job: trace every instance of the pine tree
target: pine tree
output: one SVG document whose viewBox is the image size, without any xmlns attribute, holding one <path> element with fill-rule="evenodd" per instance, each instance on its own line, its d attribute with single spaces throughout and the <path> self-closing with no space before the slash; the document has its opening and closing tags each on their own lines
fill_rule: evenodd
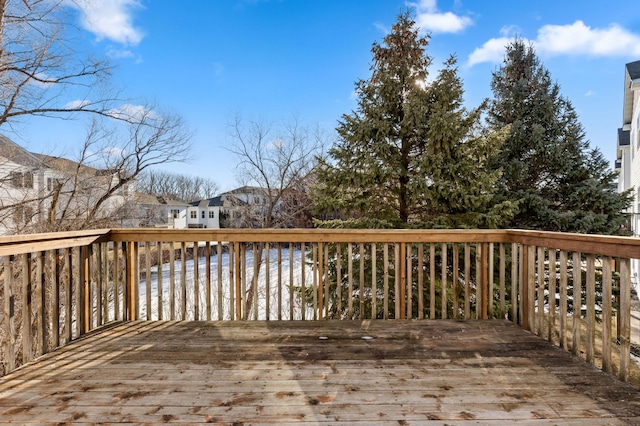
<svg viewBox="0 0 640 426">
<path fill-rule="evenodd" d="M 500 199 L 517 203 L 519 209 L 510 226 L 520 228 L 589 233 L 618 233 L 626 220 L 624 212 L 630 201 L 629 194 L 616 193 L 615 175 L 600 152 L 591 149 L 577 115 L 569 100 L 561 96 L 559 85 L 552 81 L 549 71 L 540 63 L 533 48 L 519 39 L 508 46 L 504 63 L 493 75 L 492 86 L 494 98 L 491 102 L 488 123 L 494 129 L 502 129 L 509 124 L 510 130 L 499 156 L 494 157 L 492 167 L 503 172 L 500 182 Z"/>
<path fill-rule="evenodd" d="M 329 152 L 329 160 L 321 162 L 317 174 L 318 184 L 314 200 L 320 211 L 337 212 L 358 222 L 346 226 L 405 227 L 458 227 L 499 226 L 512 211 L 510 201 L 496 206 L 493 199 L 494 186 L 501 172 L 485 167 L 490 158 L 495 155 L 506 133 L 500 130 L 490 133 L 478 126 L 486 104 L 470 111 L 463 107 L 463 86 L 457 74 L 456 59 L 451 57 L 433 81 L 428 80 L 428 68 L 433 59 L 425 53 L 429 37 L 421 37 L 414 21 L 408 12 L 401 15 L 381 45 L 374 42 L 372 73 L 370 79 L 357 81 L 358 109 L 344 116 L 338 126 L 339 141 Z"/>
</svg>

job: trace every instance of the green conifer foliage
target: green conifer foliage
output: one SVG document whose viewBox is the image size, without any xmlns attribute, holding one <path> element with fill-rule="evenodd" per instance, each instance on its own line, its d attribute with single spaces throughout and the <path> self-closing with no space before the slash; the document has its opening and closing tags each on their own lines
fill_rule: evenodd
<svg viewBox="0 0 640 426">
<path fill-rule="evenodd" d="M 629 194 L 617 194 L 614 175 L 600 151 L 591 149 L 577 115 L 569 100 L 561 96 L 559 85 L 552 81 L 549 71 L 541 64 L 532 47 L 519 39 L 508 46 L 504 63 L 493 75 L 492 86 L 494 98 L 491 102 L 488 123 L 494 129 L 502 129 L 509 124 L 510 130 L 499 156 L 493 157 L 492 168 L 503 171 L 499 186 L 501 199 L 518 203 L 519 210 L 509 227 L 558 231 L 613 234 L 620 232 L 626 220 L 625 210 L 630 204 Z"/>
<path fill-rule="evenodd" d="M 358 105 L 356 110 L 344 115 L 337 128 L 339 140 L 329 152 L 329 159 L 321 162 L 317 173 L 318 183 L 315 196 L 316 205 L 321 212 L 338 212 L 345 218 L 366 221 L 369 226 L 380 227 L 497 227 L 512 217 L 514 206 L 509 200 L 497 205 L 494 200 L 495 184 L 500 176 L 500 170 L 488 170 L 488 161 L 497 154 L 506 132 L 503 128 L 490 132 L 480 127 L 481 116 L 486 107 L 484 103 L 478 108 L 470 111 L 463 107 L 463 87 L 457 72 L 456 58 L 452 57 L 443 64 L 443 68 L 433 80 L 429 78 L 428 68 L 432 60 L 426 53 L 429 37 L 422 37 L 409 12 L 400 15 L 382 44 L 374 43 L 372 48 L 373 60 L 370 79 L 356 82 Z M 354 226 L 353 220 L 343 224 L 349 227 Z"/>
</svg>

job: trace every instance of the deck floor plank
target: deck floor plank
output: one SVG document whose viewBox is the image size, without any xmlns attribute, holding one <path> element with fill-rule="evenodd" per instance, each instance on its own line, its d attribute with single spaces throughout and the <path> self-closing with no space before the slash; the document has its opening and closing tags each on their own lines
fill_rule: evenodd
<svg viewBox="0 0 640 426">
<path fill-rule="evenodd" d="M 114 324 L 36 360 L 0 380 L 0 424 L 112 423 L 129 424 L 187 423 L 254 424 L 442 424 L 449 421 L 459 425 L 536 425 L 560 423 L 569 425 L 640 424 L 640 391 L 602 372 L 515 325 L 504 321 L 428 321 L 216 322 L 139 322 Z"/>
</svg>

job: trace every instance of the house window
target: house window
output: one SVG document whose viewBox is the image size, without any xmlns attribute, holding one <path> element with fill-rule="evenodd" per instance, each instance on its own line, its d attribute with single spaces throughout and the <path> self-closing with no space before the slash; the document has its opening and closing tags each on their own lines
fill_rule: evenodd
<svg viewBox="0 0 640 426">
<path fill-rule="evenodd" d="M 202 211 L 201 214 L 202 219 L 206 218 L 205 217 L 205 211 Z"/>
<path fill-rule="evenodd" d="M 193 219 L 197 219 L 197 211 L 191 211 L 190 213 L 190 217 Z"/>
<path fill-rule="evenodd" d="M 215 212 L 213 211 L 209 211 L 209 217 L 210 219 L 214 219 L 215 217 Z"/>
<path fill-rule="evenodd" d="M 172 209 L 171 212 L 172 217 L 175 219 L 179 217 L 179 215 L 180 211 L 177 209 Z"/>
<path fill-rule="evenodd" d="M 33 174 L 26 172 L 25 173 L 19 172 L 11 172 L 10 176 L 11 186 L 18 188 L 33 188 Z"/>
</svg>

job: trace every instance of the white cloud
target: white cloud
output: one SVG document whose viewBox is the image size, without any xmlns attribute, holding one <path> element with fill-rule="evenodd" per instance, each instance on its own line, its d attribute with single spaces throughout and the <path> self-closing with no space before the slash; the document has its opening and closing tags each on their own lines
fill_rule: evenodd
<svg viewBox="0 0 640 426">
<path fill-rule="evenodd" d="M 584 95 L 585 97 L 589 97 L 595 95 L 595 92 L 591 91 L 593 90 L 588 90 Z"/>
<path fill-rule="evenodd" d="M 82 108 L 91 104 L 91 102 L 87 100 L 75 100 L 67 103 L 64 107 L 66 109 L 78 109 Z"/>
<path fill-rule="evenodd" d="M 422 0 L 418 3 L 411 3 L 407 2 L 407 5 L 416 9 L 416 21 L 419 27 L 424 31 L 430 31 L 436 33 L 455 33 L 461 31 L 473 23 L 472 18 L 457 15 L 451 12 L 447 12 L 443 13 L 438 11 L 436 0 Z"/>
<path fill-rule="evenodd" d="M 507 37 L 493 38 L 484 43 L 482 47 L 475 49 L 469 56 L 468 61 L 469 67 L 479 63 L 488 62 L 492 62 L 497 63 L 501 62 L 505 54 L 505 46 L 514 40 L 513 38 Z"/>
<path fill-rule="evenodd" d="M 148 108 L 142 105 L 124 104 L 118 108 L 110 110 L 108 115 L 114 118 L 122 120 L 137 122 L 142 122 L 150 119 L 154 119 L 158 118 L 157 114 Z"/>
<path fill-rule="evenodd" d="M 560 55 L 564 54 L 571 55 L 610 56 L 630 55 L 635 56 L 640 55 L 640 36 L 630 32 L 615 23 L 604 29 L 591 28 L 579 20 L 570 25 L 545 25 L 538 32 L 536 43 L 538 49 L 550 55 Z"/>
<path fill-rule="evenodd" d="M 539 29 L 536 40 L 522 40 L 533 43 L 538 54 L 548 57 L 565 55 L 572 56 L 580 55 L 593 56 L 624 56 L 635 57 L 640 56 L 640 35 L 632 33 L 616 24 L 612 24 L 607 28 L 593 28 L 585 25 L 583 21 L 578 20 L 572 24 L 564 25 L 545 25 Z M 490 39 L 469 55 L 468 62 L 470 66 L 484 62 L 491 62 L 498 63 L 503 60 L 505 52 L 505 46 L 514 40 L 513 36 L 507 35 L 514 32 L 506 27 L 501 31 L 503 37 Z"/>
<path fill-rule="evenodd" d="M 140 0 L 66 0 L 67 4 L 81 12 L 81 25 L 87 30 L 95 34 L 98 40 L 107 39 L 125 45 L 137 45 L 143 39 L 143 33 L 138 29 L 133 26 L 133 9 L 142 7 Z"/>
</svg>

